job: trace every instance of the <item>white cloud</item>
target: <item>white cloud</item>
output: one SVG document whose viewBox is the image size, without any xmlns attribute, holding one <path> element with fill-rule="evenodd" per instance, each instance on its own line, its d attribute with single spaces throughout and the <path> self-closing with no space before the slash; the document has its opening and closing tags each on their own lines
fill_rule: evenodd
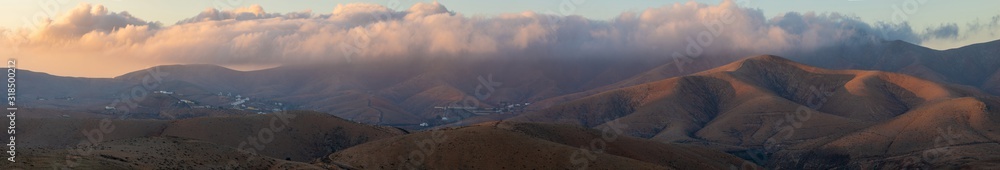
<svg viewBox="0 0 1000 170">
<path fill-rule="evenodd" d="M 925 30 L 924 39 L 930 39 L 935 38 L 939 39 L 950 38 L 958 38 L 959 32 L 959 28 L 957 24 L 953 23 L 949 24 L 943 24 L 938 27 L 934 28 L 928 28 Z"/>
<path fill-rule="evenodd" d="M 211 21 L 234 20 L 242 21 L 243 20 L 249 20 L 275 18 L 291 19 L 304 18 L 310 18 L 312 12 L 308 11 L 293 13 L 282 14 L 274 13 L 266 13 L 262 6 L 254 4 L 248 7 L 244 7 L 226 11 L 220 11 L 217 9 L 209 8 L 192 18 L 185 19 L 178 22 L 177 25 L 191 23 Z"/>
<path fill-rule="evenodd" d="M 30 37 L 34 40 L 70 39 L 79 38 L 83 35 L 93 33 L 97 34 L 108 33 L 113 33 L 130 26 L 151 28 L 157 28 L 161 24 L 153 22 L 147 22 L 133 16 L 127 12 L 119 12 L 121 13 L 109 12 L 104 6 L 99 5 L 82 4 L 71 10 L 66 14 L 54 20 L 44 21 L 42 28 L 36 32 L 31 33 Z"/>
<path fill-rule="evenodd" d="M 922 40 L 906 25 L 868 24 L 857 18 L 838 14 L 790 13 L 767 19 L 760 10 L 738 7 L 733 1 L 725 1 L 718 5 L 708 5 L 691 2 L 623 13 L 614 19 L 606 21 L 591 20 L 576 16 L 554 16 L 532 12 L 514 13 L 488 17 L 471 17 L 449 11 L 445 6 L 435 3 L 419 3 L 404 11 L 396 11 L 379 5 L 367 4 L 346 4 L 337 6 L 328 14 L 314 14 L 309 11 L 282 14 L 268 13 L 259 5 L 224 11 L 208 9 L 193 17 L 165 27 L 133 17 L 126 12 L 110 12 L 102 6 L 83 4 L 50 22 L 37 32 L 5 31 L 2 44 L 16 44 L 22 46 L 21 55 L 44 58 L 59 58 L 48 51 L 70 51 L 105 59 L 126 57 L 138 60 L 151 60 L 178 63 L 242 64 L 265 64 L 307 62 L 343 62 L 345 58 L 358 59 L 405 57 L 668 57 L 672 52 L 691 53 L 691 43 L 702 43 L 701 55 L 739 57 L 756 54 L 778 54 L 804 51 L 847 42 L 899 39 L 917 43 Z M 22 34 L 30 34 L 26 40 L 14 38 Z"/>
</svg>

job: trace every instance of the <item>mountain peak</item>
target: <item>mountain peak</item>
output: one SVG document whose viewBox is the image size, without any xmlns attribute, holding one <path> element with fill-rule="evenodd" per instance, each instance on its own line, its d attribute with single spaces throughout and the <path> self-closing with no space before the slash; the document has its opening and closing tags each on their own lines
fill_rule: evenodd
<svg viewBox="0 0 1000 170">
<path fill-rule="evenodd" d="M 164 65 L 152 67 L 151 68 L 165 69 L 170 70 L 211 70 L 232 71 L 237 71 L 228 68 L 217 65 L 209 64 L 179 64 L 175 65 Z"/>
<path fill-rule="evenodd" d="M 757 56 L 751 57 L 743 60 L 746 61 L 755 61 L 774 62 L 794 62 L 792 61 L 787 59 L 779 56 L 771 55 L 761 55 Z"/>
<path fill-rule="evenodd" d="M 119 79 L 130 79 L 141 78 L 147 75 L 152 74 L 150 72 L 167 74 L 178 73 L 173 75 L 187 75 L 185 76 L 204 75 L 210 73 L 224 73 L 227 75 L 239 73 L 241 71 L 234 70 L 224 67 L 216 65 L 208 64 L 179 64 L 175 65 L 163 65 L 151 67 L 149 68 L 131 72 L 125 74 L 114 78 Z"/>
<path fill-rule="evenodd" d="M 795 68 L 802 69 L 811 68 L 811 67 L 782 57 L 771 55 L 762 55 L 745 59 L 741 61 L 735 62 L 739 64 L 741 69 L 750 69 L 747 67 L 759 69 L 763 69 L 788 68 Z"/>
<path fill-rule="evenodd" d="M 773 55 L 761 55 L 747 58 L 737 61 L 712 69 L 701 72 L 698 74 L 708 74 L 720 72 L 734 72 L 740 70 L 745 70 L 764 71 L 782 68 L 812 69 L 812 67 L 795 62 L 785 58 Z"/>
</svg>

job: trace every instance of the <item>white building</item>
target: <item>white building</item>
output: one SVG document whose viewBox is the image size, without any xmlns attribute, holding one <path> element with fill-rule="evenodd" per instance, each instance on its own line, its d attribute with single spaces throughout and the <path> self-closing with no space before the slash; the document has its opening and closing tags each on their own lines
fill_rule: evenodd
<svg viewBox="0 0 1000 170">
<path fill-rule="evenodd" d="M 240 105 L 241 105 L 245 102 L 247 101 L 243 100 L 238 100 L 236 101 L 231 103 L 231 105 L 235 106 Z"/>
</svg>

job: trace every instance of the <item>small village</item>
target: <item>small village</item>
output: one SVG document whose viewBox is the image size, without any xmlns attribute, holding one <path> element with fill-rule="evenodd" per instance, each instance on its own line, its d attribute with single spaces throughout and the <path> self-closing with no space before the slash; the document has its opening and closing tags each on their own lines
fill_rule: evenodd
<svg viewBox="0 0 1000 170">
<path fill-rule="evenodd" d="M 260 114 L 266 114 L 276 112 L 284 111 L 287 107 L 285 103 L 258 98 L 253 98 L 239 94 L 219 92 L 214 94 L 207 94 L 189 95 L 178 93 L 171 91 L 161 90 L 159 91 L 154 91 L 154 95 L 162 95 L 169 96 L 171 100 L 174 100 L 171 106 L 177 108 L 202 109 L 231 109 L 248 111 Z M 118 109 L 113 106 L 105 106 L 105 111 L 114 111 Z M 203 102 L 192 98 L 199 98 L 204 100 Z"/>
<path fill-rule="evenodd" d="M 440 113 L 440 120 L 434 120 L 434 122 L 441 122 L 439 123 L 433 123 L 434 124 L 440 124 L 454 122 L 471 117 L 489 115 L 516 114 L 526 112 L 526 108 L 532 103 L 526 102 L 522 103 L 504 102 L 500 102 L 494 107 L 463 106 L 438 106 L 434 107 L 435 111 Z M 424 122 L 418 125 L 422 127 L 427 127 L 432 125 L 432 123 L 425 122 Z"/>
</svg>

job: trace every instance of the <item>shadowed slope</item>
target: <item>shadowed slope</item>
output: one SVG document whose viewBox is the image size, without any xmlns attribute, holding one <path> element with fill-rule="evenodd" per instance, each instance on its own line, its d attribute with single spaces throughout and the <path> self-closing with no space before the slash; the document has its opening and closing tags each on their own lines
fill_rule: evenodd
<svg viewBox="0 0 1000 170">
<path fill-rule="evenodd" d="M 177 137 L 207 142 L 236 149 L 234 151 L 258 154 L 262 156 L 295 161 L 308 161 L 362 143 L 404 134 L 407 132 L 395 128 L 362 124 L 341 119 L 327 114 L 308 111 L 289 111 L 286 113 L 257 115 L 215 117 L 202 117 L 169 121 L 161 120 L 136 120 L 69 118 L 28 118 L 18 119 L 18 128 L 17 139 L 24 143 L 18 143 L 18 147 L 41 149 L 57 149 L 98 145 L 112 141 L 135 138 L 154 137 Z M 6 133 L 0 137 L 8 138 Z"/>
<path fill-rule="evenodd" d="M 23 153 L 32 153 L 20 157 L 19 163 L 13 164 L 3 164 L 4 169 L 62 169 L 66 168 L 75 169 L 160 169 L 165 168 L 190 169 L 319 169 L 319 167 L 305 163 L 281 160 L 269 157 L 240 152 L 233 148 L 202 141 L 187 139 L 167 137 L 145 137 L 139 138 L 118 139 L 87 147 L 79 147 L 67 149 L 47 149 L 31 148 Z M 336 167 L 330 167 L 326 169 L 341 169 Z M 82 150 L 86 152 L 76 152 Z"/>
<path fill-rule="evenodd" d="M 851 158 L 900 156 L 903 152 L 856 153 L 841 149 L 876 143 L 897 143 L 892 146 L 887 144 L 868 149 L 854 149 L 863 151 L 882 150 L 925 150 L 930 142 L 916 138 L 866 138 L 874 141 L 861 141 L 847 138 L 869 135 L 876 131 L 934 134 L 935 129 L 953 126 L 962 131 L 958 134 L 997 134 L 990 130 L 997 127 L 995 114 L 975 105 L 996 98 L 960 86 L 944 85 L 901 74 L 867 71 L 845 70 L 826 70 L 803 65 L 776 56 L 759 56 L 688 76 L 673 78 L 609 91 L 510 119 L 516 121 L 572 123 L 592 127 L 607 127 L 611 121 L 629 125 L 624 131 L 629 135 L 661 141 L 698 144 L 733 152 L 762 149 L 768 155 L 773 155 L 775 159 L 759 159 L 763 165 L 787 167 L 822 168 L 863 165 L 859 159 L 841 159 L 839 155 Z M 983 137 L 959 141 L 955 143 L 977 143 L 977 147 L 996 148 L 992 135 L 974 135 Z M 956 120 L 944 123 L 921 122 L 913 120 L 919 117 L 930 120 L 948 120 L 956 117 L 934 117 L 962 111 L 958 108 L 972 109 Z M 822 154 L 799 151 L 822 148 L 831 147 L 837 150 Z M 868 164 L 888 164 L 889 158 Z M 984 154 L 967 155 L 985 159 Z M 828 155 L 803 158 L 802 155 Z M 798 163 L 800 159 L 810 159 Z"/>
<path fill-rule="evenodd" d="M 601 131 L 571 126 L 547 124 L 502 122 L 492 122 L 465 127 L 429 131 L 385 139 L 364 144 L 335 153 L 317 161 L 322 163 L 339 162 L 363 169 L 394 169 L 410 167 L 433 169 L 559 169 L 587 167 L 594 169 L 725 169 L 742 165 L 743 161 L 727 154 L 696 146 L 660 143 L 621 135 L 614 129 L 606 129 Z M 596 149 L 589 147 L 593 143 L 600 143 Z"/>
</svg>

